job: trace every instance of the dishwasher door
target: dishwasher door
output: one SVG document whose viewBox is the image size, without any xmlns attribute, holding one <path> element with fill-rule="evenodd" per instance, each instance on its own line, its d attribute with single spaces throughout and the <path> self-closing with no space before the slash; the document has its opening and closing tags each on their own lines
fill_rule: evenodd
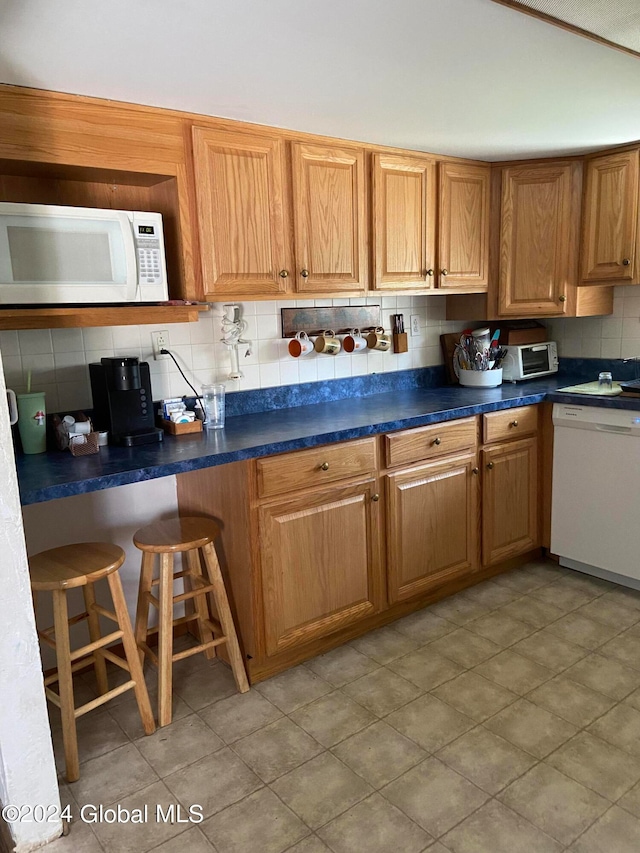
<svg viewBox="0 0 640 853">
<path fill-rule="evenodd" d="M 640 411 L 555 404 L 553 412 L 554 434 L 551 545 L 551 552 L 561 557 L 561 564 L 585 571 L 595 568 L 597 574 L 610 573 L 629 579 L 629 585 L 640 586 Z"/>
</svg>

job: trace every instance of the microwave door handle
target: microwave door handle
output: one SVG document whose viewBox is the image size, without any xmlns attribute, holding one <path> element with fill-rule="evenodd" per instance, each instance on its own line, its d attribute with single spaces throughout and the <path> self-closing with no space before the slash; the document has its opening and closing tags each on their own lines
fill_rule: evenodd
<svg viewBox="0 0 640 853">
<path fill-rule="evenodd" d="M 121 232 L 123 236 L 126 270 L 126 302 L 134 302 L 138 299 L 139 281 L 137 260 L 133 222 L 130 219 L 125 213 L 118 213 L 118 219 L 121 225 Z"/>
</svg>

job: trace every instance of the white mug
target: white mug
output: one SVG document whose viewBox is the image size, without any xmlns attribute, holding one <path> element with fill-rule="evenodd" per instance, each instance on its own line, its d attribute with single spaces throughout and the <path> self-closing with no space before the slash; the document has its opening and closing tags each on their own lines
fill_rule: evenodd
<svg viewBox="0 0 640 853">
<path fill-rule="evenodd" d="M 314 344 L 308 336 L 306 332 L 300 330 L 288 344 L 288 350 L 290 355 L 295 358 L 305 356 L 314 351 Z"/>
<path fill-rule="evenodd" d="M 345 352 L 350 353 L 359 352 L 365 350 L 367 347 L 367 340 L 362 335 L 359 329 L 352 329 L 349 333 L 343 340 L 343 348 Z"/>
<path fill-rule="evenodd" d="M 6 389 L 7 399 L 9 410 L 10 425 L 16 424 L 18 420 L 18 413 L 16 396 L 14 391 L 10 389 Z"/>
</svg>

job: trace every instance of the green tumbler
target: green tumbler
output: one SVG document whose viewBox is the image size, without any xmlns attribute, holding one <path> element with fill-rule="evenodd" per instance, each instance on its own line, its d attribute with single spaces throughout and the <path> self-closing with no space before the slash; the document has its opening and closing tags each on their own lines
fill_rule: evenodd
<svg viewBox="0 0 640 853">
<path fill-rule="evenodd" d="M 18 427 L 24 454 L 38 454 L 46 451 L 46 423 L 45 392 L 16 394 L 18 409 Z"/>
</svg>

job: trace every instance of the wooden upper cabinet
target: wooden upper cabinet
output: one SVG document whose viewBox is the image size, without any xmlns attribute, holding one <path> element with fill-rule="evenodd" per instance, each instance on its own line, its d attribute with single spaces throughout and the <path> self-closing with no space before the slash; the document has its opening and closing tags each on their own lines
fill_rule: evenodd
<svg viewBox="0 0 640 853">
<path fill-rule="evenodd" d="M 490 166 L 440 163 L 438 285 L 442 288 L 465 286 L 488 286 L 489 205 L 490 197 Z"/>
<path fill-rule="evenodd" d="M 639 181 L 639 152 L 636 150 L 596 157 L 587 161 L 582 244 L 582 281 L 603 281 L 620 282 L 630 281 L 634 278 L 636 263 L 636 237 Z"/>
<path fill-rule="evenodd" d="M 434 283 L 435 254 L 436 172 L 435 161 L 427 159 L 373 154 L 373 198 L 374 288 L 379 290 L 406 287 L 432 287 Z"/>
<path fill-rule="evenodd" d="M 367 257 L 364 152 L 362 148 L 292 143 L 292 160 L 295 252 L 297 266 L 295 279 L 297 291 L 306 292 L 329 292 L 363 290 L 367 286 L 368 270 Z"/>
<path fill-rule="evenodd" d="M 559 315 L 566 311 L 569 290 L 576 286 L 577 238 L 580 210 L 580 163 L 565 161 L 538 165 L 506 167 L 502 171 L 502 184 L 498 300 L 498 316 L 522 316 Z"/>
<path fill-rule="evenodd" d="M 287 290 L 288 275 L 291 271 L 291 255 L 285 193 L 285 142 L 275 135 L 237 133 L 200 127 L 193 127 L 194 164 L 205 294 L 212 298 L 222 295 L 277 295 Z"/>
</svg>

